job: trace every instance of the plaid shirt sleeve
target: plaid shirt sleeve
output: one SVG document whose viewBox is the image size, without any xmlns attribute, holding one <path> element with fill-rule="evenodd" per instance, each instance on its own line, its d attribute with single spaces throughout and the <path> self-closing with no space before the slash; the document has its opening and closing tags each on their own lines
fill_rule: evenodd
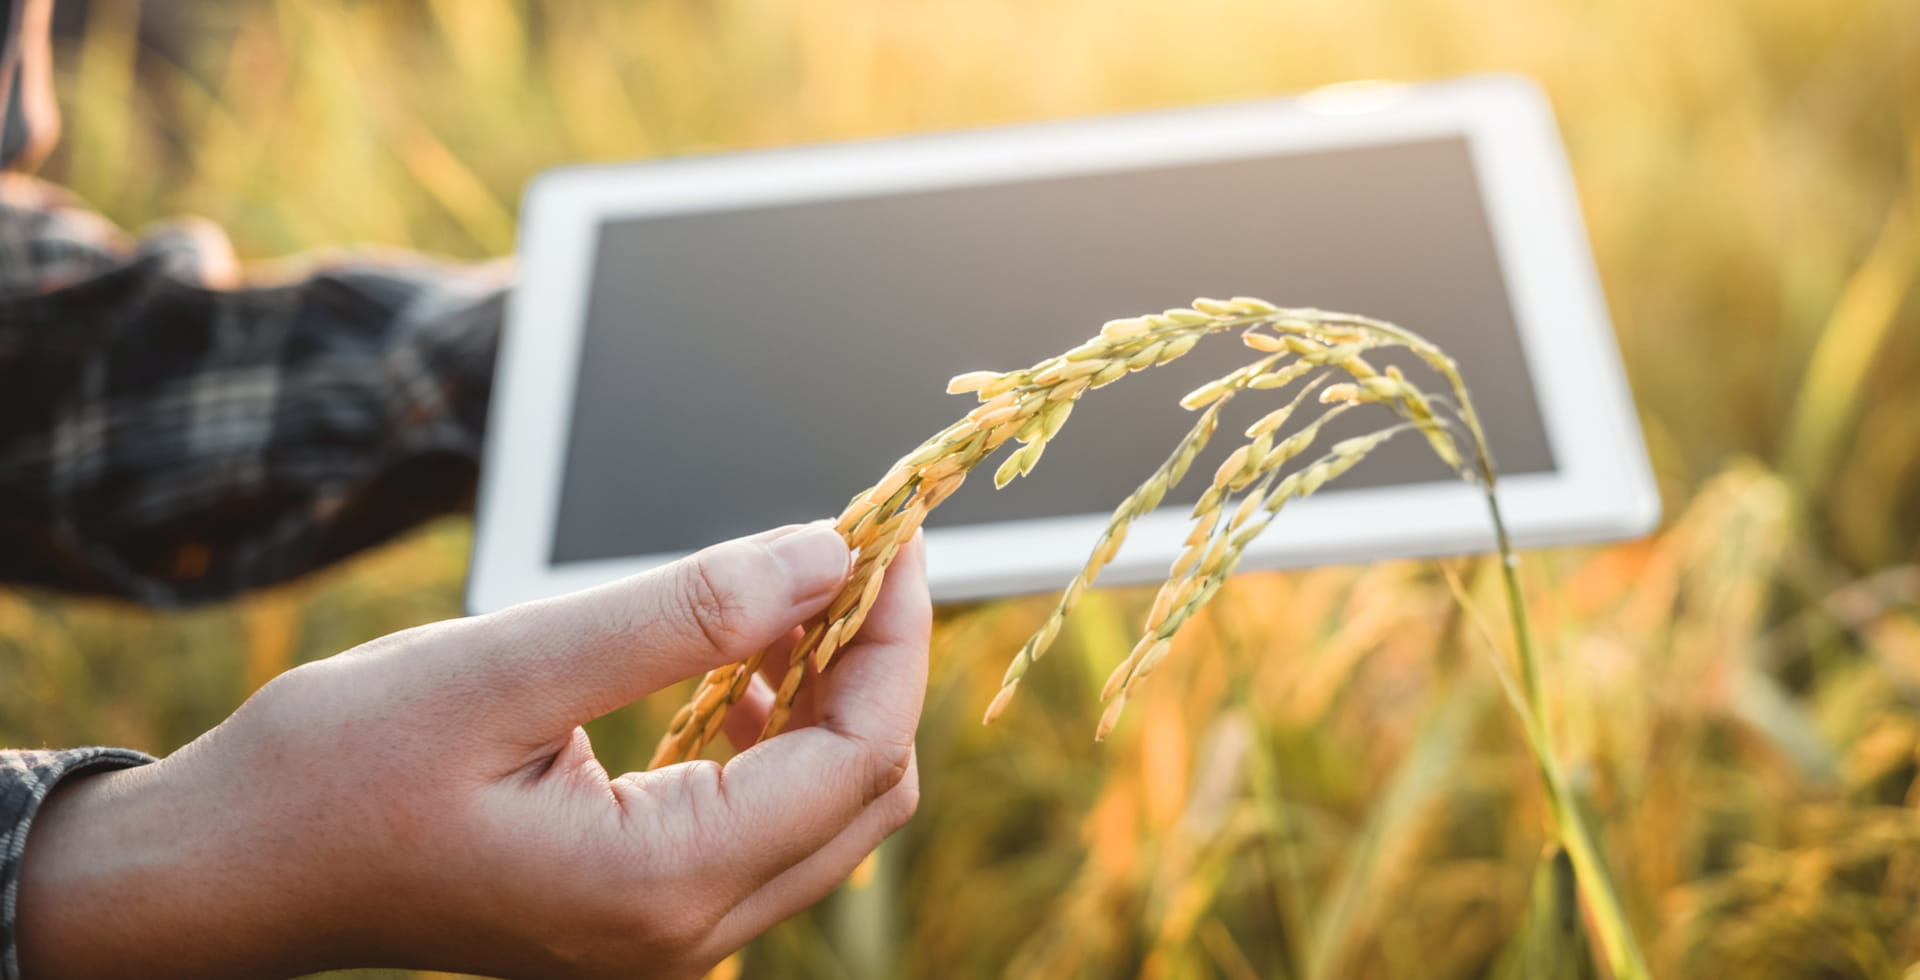
<svg viewBox="0 0 1920 980">
<path fill-rule="evenodd" d="M 131 750 L 112 748 L 84 748 L 52 751 L 0 751 L 0 980 L 21 980 L 16 946 L 17 898 L 21 862 L 30 825 L 40 806 L 62 778 L 86 773 L 137 766 L 153 761 L 151 757 Z"/>
<path fill-rule="evenodd" d="M 181 224 L 134 242 L 48 184 L 9 174 L 0 185 L 0 579 L 168 605 L 210 600 L 288 579 L 390 537 L 428 517 L 470 507 L 506 285 L 505 264 L 462 268 L 409 257 L 351 258 L 272 285 L 217 289 L 232 265 L 224 238 L 202 226 Z"/>
</svg>

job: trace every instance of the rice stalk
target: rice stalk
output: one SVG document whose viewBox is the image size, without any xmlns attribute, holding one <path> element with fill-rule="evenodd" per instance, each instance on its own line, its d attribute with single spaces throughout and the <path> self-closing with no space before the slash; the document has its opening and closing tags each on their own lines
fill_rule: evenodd
<svg viewBox="0 0 1920 980">
<path fill-rule="evenodd" d="M 835 525 L 855 555 L 847 584 L 794 645 L 761 737 L 782 731 L 809 665 L 820 672 L 858 631 L 899 548 L 974 469 L 1009 444 L 1019 444 L 994 471 L 996 489 L 1030 472 L 1085 392 L 1185 355 L 1206 335 L 1241 328 L 1243 343 L 1264 356 L 1190 392 L 1180 404 L 1202 415 L 1169 457 L 1116 508 L 1087 562 L 1039 629 L 1016 654 L 984 718 L 989 722 L 1005 711 L 1022 678 L 1057 636 L 1066 614 L 1122 546 L 1130 523 L 1156 508 L 1215 432 L 1221 406 L 1246 390 L 1275 389 L 1309 378 L 1290 402 L 1247 428 L 1247 441 L 1225 459 L 1192 510 L 1190 536 L 1155 598 L 1137 644 L 1107 680 L 1096 740 L 1113 731 L 1133 690 L 1169 656 L 1175 636 L 1217 593 L 1250 545 L 1290 501 L 1307 497 L 1355 467 L 1384 442 L 1406 431 L 1419 431 L 1441 460 L 1482 489 L 1494 527 L 1519 671 L 1515 710 L 1546 790 L 1550 813 L 1615 979 L 1637 980 L 1650 974 L 1605 862 L 1552 749 L 1536 654 L 1517 576 L 1518 565 L 1495 494 L 1496 472 L 1482 426 L 1454 360 L 1417 334 L 1381 320 L 1314 309 L 1284 309 L 1250 297 L 1195 300 L 1191 307 L 1109 322 L 1087 342 L 1026 369 L 1008 372 L 974 371 L 952 378 L 948 392 L 975 394 L 978 406 L 895 463 L 877 484 L 852 498 Z M 676 715 L 651 762 L 655 767 L 696 758 L 719 732 L 723 719 L 766 659 L 763 650 L 740 663 L 711 671 Z M 1362 405 L 1384 405 L 1401 421 L 1335 444 L 1305 465 L 1289 471 L 1332 419 Z M 1444 380 L 1451 398 L 1424 393 L 1395 368 L 1377 370 L 1362 354 L 1386 346 L 1408 350 Z M 1325 410 L 1285 436 L 1280 434 L 1316 387 Z M 1471 458 L 1462 453 L 1454 434 L 1465 435 Z M 1325 385 L 1335 373 L 1351 380 Z"/>
</svg>

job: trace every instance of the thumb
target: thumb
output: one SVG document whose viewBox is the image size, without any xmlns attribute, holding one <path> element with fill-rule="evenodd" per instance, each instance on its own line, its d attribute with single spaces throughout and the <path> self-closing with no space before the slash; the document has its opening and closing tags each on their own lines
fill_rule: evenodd
<svg viewBox="0 0 1920 980">
<path fill-rule="evenodd" d="M 597 588 L 517 606 L 472 621 L 482 662 L 467 666 L 484 674 L 492 691 L 510 695 L 519 721 L 541 729 L 579 725 L 689 676 L 745 659 L 788 633 L 796 625 L 822 610 L 845 582 L 850 560 L 846 543 L 830 526 L 796 525 L 719 544 L 650 571 Z"/>
</svg>

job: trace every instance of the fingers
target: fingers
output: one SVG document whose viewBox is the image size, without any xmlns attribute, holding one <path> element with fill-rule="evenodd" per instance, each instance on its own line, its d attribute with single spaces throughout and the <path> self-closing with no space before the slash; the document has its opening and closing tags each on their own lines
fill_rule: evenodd
<svg viewBox="0 0 1920 980">
<path fill-rule="evenodd" d="M 571 728 L 684 678 L 743 659 L 779 639 L 823 607 L 844 583 L 850 557 L 844 542 L 830 526 L 802 524 L 716 545 L 670 564 L 602 587 L 518 606 L 466 622 L 471 649 L 461 651 L 462 666 L 520 722 L 540 728 Z"/>
<path fill-rule="evenodd" d="M 857 866 L 913 815 L 919 796 L 917 761 L 912 761 L 902 782 L 863 811 L 854 822 L 826 845 L 774 878 L 730 910 L 714 930 L 713 945 L 724 948 L 737 948 L 777 923 L 820 901 L 849 877 Z"/>
<path fill-rule="evenodd" d="M 923 537 L 918 533 L 903 547 L 872 610 L 852 644 L 836 656 L 826 673 L 814 677 L 817 724 L 851 737 L 897 738 L 909 751 L 924 699 L 932 614 L 925 578 Z"/>
<path fill-rule="evenodd" d="M 923 568 L 923 549 L 917 538 L 901 551 L 860 634 L 824 674 L 816 678 L 820 722 L 759 743 L 728 762 L 723 770 L 701 769 L 695 764 L 624 776 L 614 782 L 618 791 L 656 800 L 699 794 L 685 803 L 703 816 L 703 837 L 723 841 L 718 850 L 732 857 L 742 876 L 740 898 L 839 839 L 876 802 L 906 782 L 912 770 L 912 745 L 924 694 L 931 612 Z M 867 825 L 869 848 L 885 835 L 878 821 Z"/>
</svg>

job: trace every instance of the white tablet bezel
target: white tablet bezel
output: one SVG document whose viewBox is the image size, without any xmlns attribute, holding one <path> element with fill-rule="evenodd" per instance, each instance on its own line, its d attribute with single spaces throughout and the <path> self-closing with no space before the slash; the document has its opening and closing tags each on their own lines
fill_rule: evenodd
<svg viewBox="0 0 1920 980">
<path fill-rule="evenodd" d="M 1466 136 L 1557 470 L 1516 476 L 1501 481 L 1501 503 L 1516 544 L 1539 547 L 1644 534 L 1659 518 L 1659 502 L 1550 107 L 1536 85 L 1512 76 L 1481 76 L 1431 84 L 1344 86 L 1291 99 L 1011 128 L 626 165 L 570 167 L 542 174 L 525 193 L 519 239 L 519 281 L 510 302 L 493 397 L 466 605 L 476 613 L 597 584 L 676 558 L 670 554 L 552 565 L 550 556 L 597 234 L 602 221 L 1115 171 L 1454 136 Z M 1293 566 L 1485 550 L 1493 543 L 1490 523 L 1478 491 L 1460 482 L 1327 490 L 1291 506 L 1246 553 L 1244 568 Z M 928 566 L 935 599 L 956 600 L 1061 587 L 1077 570 L 1109 515 L 1100 513 L 929 530 Z M 1158 581 L 1186 534 L 1185 513 L 1169 507 L 1140 521 L 1102 582 Z M 1311 305 L 1310 295 L 1274 299 Z"/>
</svg>

